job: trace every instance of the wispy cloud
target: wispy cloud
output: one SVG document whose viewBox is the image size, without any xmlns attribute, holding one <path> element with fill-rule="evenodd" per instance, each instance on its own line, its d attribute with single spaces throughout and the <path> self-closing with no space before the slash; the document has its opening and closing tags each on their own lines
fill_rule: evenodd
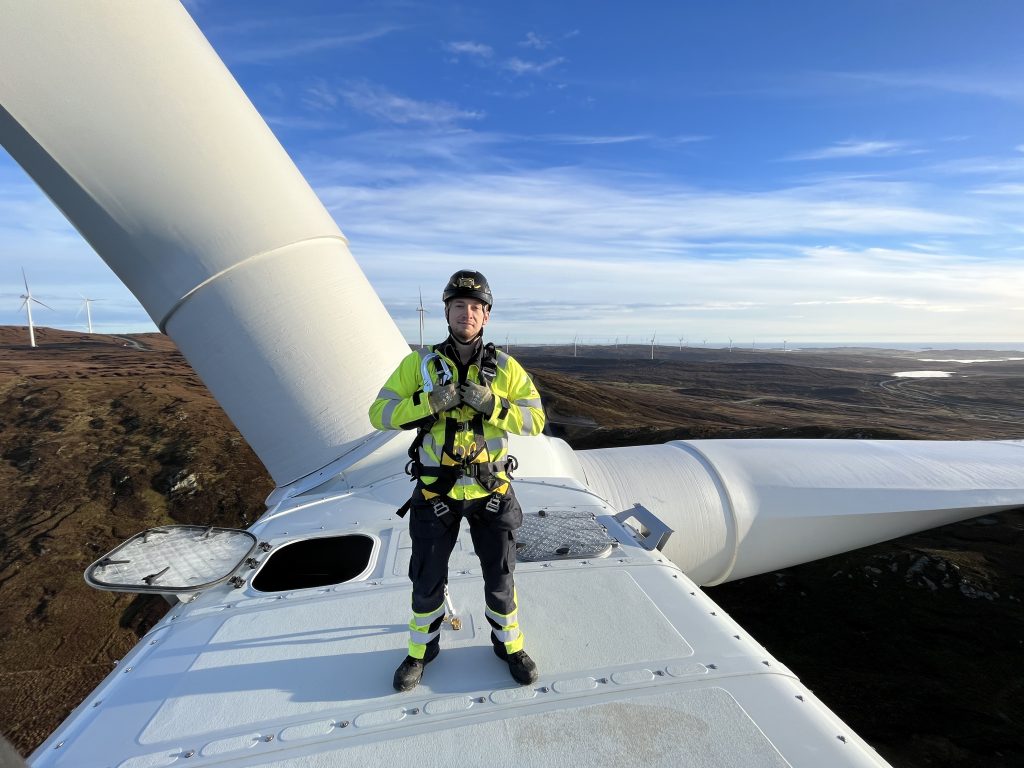
<svg viewBox="0 0 1024 768">
<path fill-rule="evenodd" d="M 301 98 L 303 104 L 314 109 L 321 111 L 328 111 L 333 109 L 339 104 L 339 94 L 336 89 L 323 80 L 319 80 L 307 87 Z"/>
<path fill-rule="evenodd" d="M 324 201 L 340 213 L 343 227 L 348 220 L 367 233 L 376 230 L 373 222 L 387 220 L 389 229 L 395 226 L 395 212 L 399 211 L 411 230 L 449 240 L 453 234 L 445 222 L 462 222 L 465 237 L 510 248 L 520 239 L 541 242 L 554 236 L 617 251 L 676 254 L 717 247 L 720 240 L 803 238 L 832 235 L 851 235 L 970 233 L 985 230 L 985 224 L 971 217 L 914 204 L 915 192 L 902 185 L 875 183 L 794 187 L 759 193 L 726 193 L 704 189 L 691 189 L 665 181 L 619 173 L 580 172 L 569 169 L 553 169 L 524 173 L 503 173 L 488 171 L 424 174 L 413 184 L 370 191 L 337 186 L 325 175 L 317 174 Z M 433 232 L 439 225 L 445 232 Z"/>
<path fill-rule="evenodd" d="M 538 136 L 539 140 L 560 144 L 575 145 L 599 145 L 633 143 L 652 140 L 652 136 L 646 134 L 626 135 L 609 135 L 605 136 L 593 135 L 552 134 Z"/>
<path fill-rule="evenodd" d="M 912 147 L 905 142 L 897 141 L 867 141 L 845 140 L 824 148 L 817 149 L 791 155 L 784 159 L 793 160 L 820 160 L 862 157 L 874 157 L 921 153 L 923 150 Z"/>
<path fill-rule="evenodd" d="M 543 50 L 551 46 L 551 42 L 548 40 L 538 35 L 534 32 L 530 31 L 526 35 L 525 39 L 519 42 L 519 46 L 539 50 Z"/>
<path fill-rule="evenodd" d="M 381 26 L 373 29 L 351 34 L 337 35 L 305 36 L 301 38 L 281 41 L 262 45 L 254 45 L 247 47 L 227 47 L 225 56 L 230 61 L 237 63 L 268 63 L 334 49 L 356 46 L 385 36 L 401 28 L 397 26 Z"/>
<path fill-rule="evenodd" d="M 357 83 L 342 91 L 341 95 L 352 108 L 385 122 L 402 125 L 407 124 L 449 125 L 466 120 L 477 120 L 485 116 L 483 112 L 464 109 L 444 101 L 429 102 L 417 100 L 394 93 L 383 87 L 367 83 Z"/>
<path fill-rule="evenodd" d="M 970 190 L 972 194 L 980 195 L 1003 196 L 1024 196 L 1024 184 L 1018 183 L 1006 183 L 1002 184 L 996 184 L 985 187 Z"/>
<path fill-rule="evenodd" d="M 409 281 L 429 281 L 438 268 L 477 264 L 503 291 L 496 327 L 530 334 L 532 338 L 576 332 L 584 321 L 594 334 L 637 333 L 657 327 L 710 338 L 737 336 L 756 322 L 759 337 L 799 338 L 790 315 L 798 304 L 808 320 L 800 326 L 823 338 L 844 339 L 854 327 L 859 340 L 970 335 L 993 338 L 986 328 L 992 313 L 1020 304 L 1012 287 L 1024 271 L 1014 258 L 983 259 L 951 244 L 989 230 L 991 225 L 928 198 L 925 187 L 874 181 L 811 184 L 757 192 L 724 192 L 641 175 L 562 168 L 514 172 L 464 168 L 456 173 L 433 171 L 370 190 L 316 174 L 316 189 L 350 238 L 355 253 L 386 302 L 402 299 Z M 557 286 L 538 285 L 529 275 L 572 273 L 581 302 L 567 302 Z M 925 243 L 926 247 L 814 246 L 818 243 L 869 243 L 876 239 Z M 956 313 L 956 329 L 936 326 L 936 316 Z M 549 301 L 542 329 L 537 327 L 536 305 Z M 490 146 L 486 155 L 501 156 L 500 146 Z"/>
<path fill-rule="evenodd" d="M 494 52 L 492 47 L 485 44 L 468 41 L 461 41 L 457 42 L 450 42 L 445 44 L 445 50 L 455 54 L 476 56 L 487 59 L 493 56 Z"/>
<path fill-rule="evenodd" d="M 1024 101 L 1024 81 L 1017 77 L 1007 77 L 1005 73 L 896 72 L 837 72 L 830 75 L 838 80 L 860 85 L 903 90 L 920 90 L 978 96 L 1016 102 Z"/>
<path fill-rule="evenodd" d="M 846 297 L 829 300 L 798 301 L 793 303 L 793 306 L 825 306 L 848 305 L 864 305 L 894 307 L 944 313 L 968 311 L 971 307 L 931 303 L 925 299 L 895 296 L 867 296 L 863 297 Z"/>
<path fill-rule="evenodd" d="M 513 57 L 503 62 L 503 68 L 517 75 L 537 75 L 542 74 L 566 61 L 565 57 L 556 57 L 543 62 L 536 62 L 526 61 L 517 57 Z"/>
</svg>

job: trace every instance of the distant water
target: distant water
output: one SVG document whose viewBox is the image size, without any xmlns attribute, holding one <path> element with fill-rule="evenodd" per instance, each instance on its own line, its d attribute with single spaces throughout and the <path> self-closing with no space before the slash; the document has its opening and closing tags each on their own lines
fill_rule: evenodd
<svg viewBox="0 0 1024 768">
<path fill-rule="evenodd" d="M 898 342 L 807 342 L 793 343 L 789 345 L 791 349 L 798 348 L 802 349 L 815 348 L 866 348 L 889 349 L 924 352 L 932 350 L 979 350 L 1024 351 L 1024 341 L 1010 342 L 938 342 L 920 343 Z M 766 343 L 756 345 L 757 348 L 772 348 L 782 346 L 777 344 Z"/>
<path fill-rule="evenodd" d="M 964 359 L 938 358 L 917 358 L 921 362 L 951 362 L 965 364 L 979 363 L 998 362 L 1020 361 L 1024 360 L 1024 357 L 1001 357 L 999 358 L 986 358 Z"/>
<path fill-rule="evenodd" d="M 891 375 L 896 377 L 909 378 L 940 378 L 949 377 L 953 374 L 949 372 L 933 370 L 919 370 L 917 371 L 908 371 L 896 372 Z"/>
</svg>

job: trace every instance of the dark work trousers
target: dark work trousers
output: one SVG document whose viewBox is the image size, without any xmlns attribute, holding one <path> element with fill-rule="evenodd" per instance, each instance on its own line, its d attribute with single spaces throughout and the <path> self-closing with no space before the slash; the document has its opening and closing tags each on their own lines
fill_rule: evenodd
<svg viewBox="0 0 1024 768">
<path fill-rule="evenodd" d="M 486 612 L 492 627 L 492 641 L 496 646 L 511 647 L 510 652 L 521 648 L 523 642 L 504 642 L 509 637 L 519 637 L 514 579 L 516 542 L 515 531 L 522 523 L 522 512 L 511 486 L 501 501 L 497 514 L 488 512 L 485 507 L 490 497 L 464 501 L 444 498 L 451 511 L 438 518 L 432 506 L 416 493 L 410 511 L 410 531 L 412 546 L 409 574 L 412 585 L 413 624 L 425 622 L 418 632 L 411 626 L 410 655 L 422 658 L 414 649 L 438 643 L 440 625 L 444 618 L 444 590 L 447 583 L 449 559 L 458 537 L 463 517 L 469 522 L 471 538 L 483 572 Z M 506 627 L 507 623 L 515 624 L 511 631 Z"/>
</svg>

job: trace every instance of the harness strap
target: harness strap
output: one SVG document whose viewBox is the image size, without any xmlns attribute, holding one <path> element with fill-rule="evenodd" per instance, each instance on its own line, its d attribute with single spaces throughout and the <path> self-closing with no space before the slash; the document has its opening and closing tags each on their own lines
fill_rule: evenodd
<svg viewBox="0 0 1024 768">
<path fill-rule="evenodd" d="M 426 435 L 431 431 L 438 420 L 436 416 L 421 423 L 407 453 L 410 459 L 404 470 L 413 481 L 423 477 L 436 477 L 435 481 L 428 488 L 432 498 L 446 496 L 460 479 L 467 476 L 473 477 L 487 490 L 494 494 L 493 499 L 499 499 L 508 489 L 508 482 L 497 477 L 498 472 L 504 472 L 511 481 L 513 471 L 519 466 L 515 457 L 509 456 L 502 462 L 488 462 L 474 463 L 473 459 L 485 449 L 483 415 L 477 412 L 469 423 L 474 433 L 476 450 L 464 457 L 457 457 L 457 463 L 435 467 L 425 467 L 420 460 L 419 453 Z M 497 353 L 493 342 L 483 345 L 479 367 L 481 380 L 489 389 L 497 374 Z M 446 418 L 444 443 L 441 450 L 441 461 L 450 460 L 447 449 L 454 445 L 456 433 L 462 424 L 458 419 Z M 439 357 L 432 360 L 438 381 L 442 380 L 445 371 Z M 398 517 L 405 517 L 412 505 L 412 497 L 397 511 Z M 443 501 L 435 505 L 435 513 L 440 517 L 449 510 Z M 418 391 L 413 396 L 418 401 L 423 392 Z M 430 351 L 435 352 L 438 345 L 432 345 Z M 443 506 L 445 510 L 439 512 L 439 506 Z M 489 500 L 488 509 L 493 505 Z"/>
<path fill-rule="evenodd" d="M 489 343 L 483 346 L 480 368 L 480 373 L 485 385 L 489 388 L 497 373 L 497 354 L 496 349 L 493 343 Z"/>
</svg>

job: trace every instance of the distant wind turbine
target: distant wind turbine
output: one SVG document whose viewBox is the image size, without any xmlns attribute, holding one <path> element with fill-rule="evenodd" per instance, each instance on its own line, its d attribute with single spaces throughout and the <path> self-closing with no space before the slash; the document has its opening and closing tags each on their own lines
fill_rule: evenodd
<svg viewBox="0 0 1024 768">
<path fill-rule="evenodd" d="M 424 338 L 425 316 L 427 312 L 422 303 L 422 290 L 420 287 L 419 292 L 419 305 L 417 309 L 419 316 L 419 346 L 422 350 L 424 346 Z"/>
<path fill-rule="evenodd" d="M 88 328 L 88 334 L 94 334 L 91 316 L 91 302 L 100 301 L 103 299 L 92 299 L 81 296 L 82 300 L 82 304 L 76 313 L 76 319 L 81 312 L 83 307 L 86 311 Z"/>
<path fill-rule="evenodd" d="M 654 347 L 656 335 L 656 331 L 655 331 L 651 339 L 651 360 L 654 360 Z"/>
<path fill-rule="evenodd" d="M 27 277 L 22 267 L 23 278 L 25 289 L 25 293 L 20 296 L 23 300 L 22 308 L 26 309 L 30 341 L 30 346 L 33 348 L 38 347 L 35 340 L 33 320 L 31 310 L 31 304 L 34 302 L 52 311 L 52 308 L 34 297 L 32 295 L 27 282 Z"/>
<path fill-rule="evenodd" d="M 577 357 L 577 345 L 578 335 L 574 336 L 573 344 L 574 354 L 574 358 Z"/>
</svg>

